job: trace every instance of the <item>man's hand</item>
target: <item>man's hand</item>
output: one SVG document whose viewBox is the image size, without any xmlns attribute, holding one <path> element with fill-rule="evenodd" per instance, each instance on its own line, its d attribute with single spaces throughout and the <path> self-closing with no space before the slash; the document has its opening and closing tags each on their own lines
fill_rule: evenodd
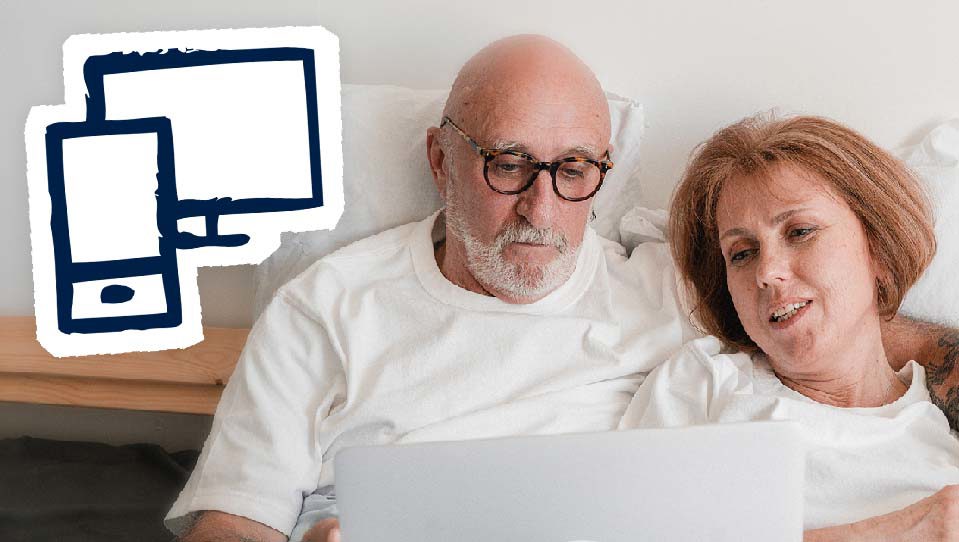
<svg viewBox="0 0 959 542">
<path fill-rule="evenodd" d="M 341 542 L 340 532 L 338 519 L 334 518 L 327 518 L 320 521 L 311 528 L 303 537 L 303 542 Z"/>
<path fill-rule="evenodd" d="M 933 495 L 899 511 L 869 519 L 849 525 L 820 529 L 804 533 L 804 542 L 841 542 L 866 541 L 879 542 L 959 542 L 959 485 L 947 486 Z"/>
<path fill-rule="evenodd" d="M 959 357 L 959 330 L 913 320 L 897 315 L 892 321 L 882 323 L 882 333 L 884 348 L 890 364 L 897 370 L 910 360 L 915 360 L 925 368 L 932 402 L 944 412 L 953 430 L 959 430 L 959 369 L 956 364 Z"/>
<path fill-rule="evenodd" d="M 250 519 L 218 511 L 204 511 L 190 529 L 179 538 L 177 542 L 288 542 L 287 536 L 272 528 Z"/>
</svg>

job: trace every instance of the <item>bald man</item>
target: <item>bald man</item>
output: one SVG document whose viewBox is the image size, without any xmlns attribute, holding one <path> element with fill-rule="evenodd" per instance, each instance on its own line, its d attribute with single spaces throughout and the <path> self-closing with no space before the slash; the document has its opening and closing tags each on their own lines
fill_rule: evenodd
<svg viewBox="0 0 959 542">
<path fill-rule="evenodd" d="M 447 206 L 443 212 L 358 242 L 319 261 L 280 290 L 254 326 L 240 360 L 226 388 L 195 471 L 166 518 L 168 526 L 189 542 L 216 540 L 298 540 L 312 521 L 297 521 L 307 495 L 306 511 L 330 514 L 334 484 L 333 457 L 344 446 L 606 430 L 615 429 L 642 376 L 683 344 L 685 321 L 675 301 L 668 252 L 652 245 L 628 261 L 620 245 L 601 239 L 587 225 L 592 199 L 610 167 L 610 122 L 607 101 L 593 73 L 565 47 L 540 36 L 517 36 L 493 43 L 473 57 L 457 75 L 441 120 L 426 133 L 426 152 L 435 183 Z"/>
<path fill-rule="evenodd" d="M 677 304 L 670 258 L 662 244 L 641 244 L 627 260 L 623 247 L 598 237 L 587 225 L 592 200 L 611 164 L 609 108 L 594 74 L 566 48 L 541 36 L 518 36 L 492 43 L 467 62 L 452 87 L 442 119 L 426 133 L 426 151 L 434 181 L 447 206 L 437 214 L 360 241 L 321 260 L 280 289 L 255 326 L 218 407 L 211 432 L 191 478 L 167 516 L 167 525 L 186 542 L 300 540 L 308 529 L 310 540 L 336 540 L 333 458 L 345 446 L 613 430 L 644 376 L 694 335 Z"/>
</svg>

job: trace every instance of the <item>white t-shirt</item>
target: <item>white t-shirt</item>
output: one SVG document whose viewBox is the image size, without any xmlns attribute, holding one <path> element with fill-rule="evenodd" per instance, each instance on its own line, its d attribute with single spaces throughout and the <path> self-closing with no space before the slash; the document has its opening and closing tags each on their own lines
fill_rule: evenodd
<svg viewBox="0 0 959 542">
<path fill-rule="evenodd" d="M 946 417 L 929 399 L 923 367 L 914 362 L 907 363 L 898 376 L 908 387 L 907 393 L 893 403 L 875 408 L 842 408 L 818 403 L 783 385 L 763 356 L 750 356 L 746 354 L 721 354 L 721 342 L 714 337 L 704 337 L 688 343 L 671 359 L 650 374 L 627 409 L 619 428 L 662 427 L 769 420 L 798 420 L 807 452 L 804 527 L 810 529 L 849 523 L 899 510 L 934 493 L 946 485 L 959 483 L 959 443 L 950 432 Z"/>
<path fill-rule="evenodd" d="M 691 334 L 676 302 L 674 273 L 665 244 L 641 244 L 628 261 L 620 245 L 601 239 L 588 227 L 572 278 L 548 296 L 532 304 L 513 304 L 462 289 L 444 278 L 434 260 L 434 216 L 355 243 L 317 262 L 278 293 L 253 328 L 236 369 L 225 390 L 194 473 L 167 516 L 167 527 L 178 533 L 190 512 L 213 509 L 247 517 L 289 534 L 296 521 L 305 495 L 334 482 L 333 456 L 345 446 L 605 430 L 614 429 L 645 374 L 670 357 Z"/>
</svg>

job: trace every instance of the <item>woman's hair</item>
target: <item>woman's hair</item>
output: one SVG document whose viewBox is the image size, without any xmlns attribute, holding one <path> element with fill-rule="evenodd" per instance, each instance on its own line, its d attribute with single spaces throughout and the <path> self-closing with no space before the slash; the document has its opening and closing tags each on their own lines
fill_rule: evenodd
<svg viewBox="0 0 959 542">
<path fill-rule="evenodd" d="M 716 219 L 717 202 L 726 183 L 733 178 L 748 177 L 766 184 L 779 167 L 789 166 L 822 179 L 852 210 L 864 229 L 871 255 L 879 270 L 878 303 L 880 316 L 890 318 L 896 313 L 906 292 L 920 276 L 933 257 L 936 247 L 931 210 L 925 194 L 914 175 L 898 160 L 856 132 L 831 120 L 808 116 L 779 119 L 759 115 L 744 119 L 719 131 L 697 148 L 672 198 L 668 230 L 673 257 L 689 291 L 693 317 L 706 332 L 717 336 L 728 343 L 749 350 L 757 348 L 744 329 L 735 309 L 727 286 L 725 262 L 721 252 Z"/>
</svg>

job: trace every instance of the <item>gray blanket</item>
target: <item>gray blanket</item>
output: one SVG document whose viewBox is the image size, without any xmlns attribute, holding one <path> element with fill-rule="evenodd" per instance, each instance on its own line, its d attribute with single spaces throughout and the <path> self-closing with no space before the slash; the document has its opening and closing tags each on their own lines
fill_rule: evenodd
<svg viewBox="0 0 959 542">
<path fill-rule="evenodd" d="M 0 440 L 0 540 L 21 542 L 154 542 L 168 542 L 174 537 L 162 526 L 162 519 L 185 483 L 199 454 L 194 449 L 171 454 L 154 444 L 138 444 L 119 446 L 88 442 L 67 442 L 25 437 Z"/>
</svg>

